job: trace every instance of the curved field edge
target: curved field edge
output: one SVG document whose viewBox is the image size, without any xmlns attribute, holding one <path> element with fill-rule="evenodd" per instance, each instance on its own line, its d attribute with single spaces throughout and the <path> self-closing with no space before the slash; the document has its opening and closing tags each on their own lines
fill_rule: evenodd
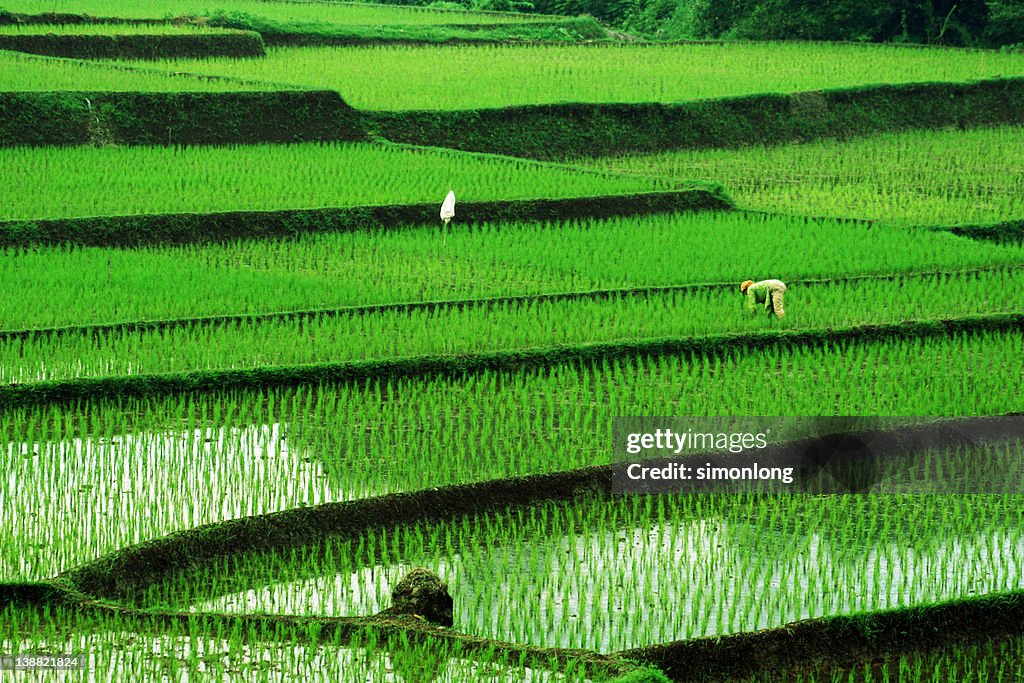
<svg viewBox="0 0 1024 683">
<path fill-rule="evenodd" d="M 236 239 L 293 237 L 302 234 L 353 231 L 415 225 L 439 225 L 438 204 L 385 205 L 319 209 L 293 209 L 274 211 L 237 211 L 210 213 L 143 214 L 137 215 L 9 221 L 0 222 L 0 248 L 66 244 L 121 247 L 221 242 Z M 570 220 L 582 217 L 605 218 L 691 211 L 718 211 L 734 209 L 732 202 L 721 187 L 707 183 L 694 183 L 690 188 L 677 191 L 548 199 L 473 202 L 461 202 L 459 208 L 460 215 L 472 215 L 475 222 Z"/>
<path fill-rule="evenodd" d="M 930 83 L 874 86 L 784 94 L 768 94 L 669 104 L 557 104 L 457 111 L 356 112 L 334 91 L 294 91 L 251 93 L 0 92 L 0 144 L 10 146 L 81 145 L 105 141 L 126 144 L 198 144 L 362 140 L 373 134 L 391 141 L 543 159 L 557 159 L 685 149 L 774 144 L 856 136 L 908 128 L 972 127 L 1024 123 L 1024 78 L 1003 78 L 963 83 Z M 91 112 L 84 99 L 93 102 Z"/>
<path fill-rule="evenodd" d="M 34 405 L 57 404 L 191 393 L 274 388 L 333 383 L 359 383 L 368 381 L 467 375 L 485 372 L 520 372 L 565 364 L 583 364 L 596 361 L 667 356 L 703 357 L 735 350 L 805 347 L 811 348 L 835 344 L 897 338 L 930 338 L 968 332 L 995 331 L 1024 332 L 1024 313 L 1008 313 L 937 320 L 921 320 L 791 332 L 787 331 L 713 335 L 696 337 L 636 340 L 511 350 L 479 354 L 420 356 L 402 358 L 289 366 L 69 379 L 0 386 L 0 410 Z"/>
<path fill-rule="evenodd" d="M 112 333 L 150 332 L 192 327 L 207 327 L 280 321 L 299 322 L 326 317 L 353 317 L 386 313 L 434 312 L 573 301 L 598 301 L 615 299 L 652 297 L 673 293 L 736 290 L 736 281 L 675 285 L 554 292 L 466 299 L 411 301 L 327 308 L 149 320 L 140 320 L 55 327 L 0 330 L 0 342 L 38 338 Z M 981 266 L 954 270 L 937 270 L 853 275 L 842 277 L 789 280 L 788 286 L 813 286 L 870 281 L 896 282 L 918 278 L 937 278 L 1004 271 L 1011 272 L 1024 269 L 1023 264 Z"/>
<path fill-rule="evenodd" d="M 236 239 L 276 239 L 308 234 L 438 225 L 437 205 L 432 204 L 372 205 L 334 208 L 129 215 L 0 221 L 0 249 L 46 245 L 70 245 L 104 247 L 126 247 L 221 243 Z M 820 217 L 737 209 L 733 201 L 722 187 L 713 183 L 687 182 L 684 189 L 672 191 L 562 198 L 472 202 L 460 202 L 460 215 L 472 215 L 475 223 L 511 221 L 568 221 L 581 218 L 609 218 L 700 211 L 739 211 L 746 214 L 822 220 L 836 220 Z M 938 232 L 947 232 L 970 239 L 1005 244 L 1024 242 L 1024 218 L 996 223 L 972 225 L 927 225 L 920 228 Z M 844 220 L 870 225 L 885 222 L 854 218 Z"/>
<path fill-rule="evenodd" d="M 467 515 L 606 494 L 611 488 L 613 466 L 603 465 L 555 473 L 500 479 L 289 510 L 203 526 L 118 551 L 45 582 L 30 584 L 0 584 L 0 605 L 65 605 L 76 609 L 95 610 L 163 625 L 201 622 L 263 635 L 267 638 L 306 638 L 314 624 L 320 636 L 338 636 L 343 640 L 369 627 L 386 636 L 404 632 L 417 638 L 441 640 L 467 647 L 470 652 L 493 652 L 539 666 L 581 661 L 590 671 L 608 673 L 628 672 L 635 662 L 659 666 L 674 680 L 728 680 L 770 671 L 790 671 L 823 666 L 842 667 L 983 638 L 1020 633 L 1024 619 L 1024 592 L 1005 593 L 916 607 L 805 620 L 766 630 L 653 645 L 607 655 L 581 650 L 542 648 L 478 638 L 414 620 L 393 621 L 375 617 L 298 617 L 278 615 L 230 615 L 127 608 L 116 602 L 144 585 L 237 552 L 286 549 L 331 538 L 423 521 L 448 521 Z M 1014 416 L 946 419 L 888 430 L 894 444 L 914 444 L 913 448 L 928 449 L 966 428 L 982 428 L 991 439 L 1014 438 L 1019 432 L 1019 419 Z"/>
</svg>

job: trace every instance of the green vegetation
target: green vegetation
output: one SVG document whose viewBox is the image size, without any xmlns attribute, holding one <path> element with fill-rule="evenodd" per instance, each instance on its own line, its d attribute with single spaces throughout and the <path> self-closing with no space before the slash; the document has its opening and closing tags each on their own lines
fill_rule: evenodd
<svg viewBox="0 0 1024 683">
<path fill-rule="evenodd" d="M 610 40 L 609 31 L 591 17 L 566 18 L 547 21 L 512 21 L 508 23 L 452 24 L 433 24 L 429 23 L 360 25 L 307 23 L 284 23 L 239 13 L 217 13 L 207 19 L 210 25 L 258 31 L 270 45 L 354 45 L 372 43 L 395 42 L 419 43 L 524 41 L 567 42 Z"/>
<path fill-rule="evenodd" d="M 5 410 L 0 416 L 0 430 L 10 438 L 0 468 L 11 518 L 0 547 L 0 575 L 7 579 L 41 579 L 126 545 L 218 520 L 388 492 L 575 468 L 609 461 L 611 417 L 618 415 L 752 415 L 756 414 L 965 415 L 1000 414 L 1024 409 L 1017 387 L 1004 379 L 1019 366 L 1024 337 L 1014 331 L 731 353 L 690 362 L 680 357 L 610 361 L 532 371 L 317 387 L 81 405 L 72 412 L 56 406 Z M 64 504 L 54 506 L 52 491 L 64 491 Z M 53 542 L 54 526 L 66 531 Z"/>
<path fill-rule="evenodd" d="M 361 48 L 271 48 L 265 60 L 174 60 L 163 65 L 168 71 L 203 73 L 293 86 L 335 89 L 356 108 L 382 110 L 436 110 L 469 109 L 563 102 L 675 102 L 773 92 L 779 93 L 877 84 L 934 81 L 962 81 L 1024 75 L 1024 56 L 989 52 L 940 52 L 892 47 L 831 44 L 740 43 L 728 44 L 577 46 L 474 46 L 434 47 L 384 46 Z M 377 80 L 404 83 L 402 88 L 380 89 Z"/>
<path fill-rule="evenodd" d="M 131 249 L 83 248 L 40 248 L 0 251 L 0 290 L 23 292 L 23 296 L 0 299 L 0 330 L 64 325 L 308 309 L 396 302 L 710 282 L 734 282 L 785 272 L 786 279 L 828 278 L 877 273 L 907 273 L 1024 264 L 1024 245 L 994 245 L 940 233 L 854 223 L 720 212 L 559 223 L 490 224 L 452 230 L 444 247 L 439 227 L 305 236 L 293 241 L 240 241 L 221 245 Z M 805 249 L 815 254 L 815 259 L 804 258 Z"/>
<path fill-rule="evenodd" d="M 1024 127 L 1009 126 L 965 131 L 905 131 L 838 142 L 832 141 L 727 150 L 680 150 L 657 154 L 598 158 L 588 161 L 595 167 L 650 176 L 689 179 L 712 178 L 722 183 L 739 205 L 760 210 L 808 215 L 863 218 L 901 224 L 980 224 L 1024 218 Z"/>
<path fill-rule="evenodd" d="M 875 415 L 914 421 L 914 417 L 1024 413 L 1017 378 L 1024 353 L 1024 241 L 993 243 L 955 235 L 949 226 L 1002 222 L 1020 232 L 1024 191 L 1024 55 L 1002 52 L 815 43 L 524 45 L 514 41 L 618 39 L 594 20 L 321 2 L 0 0 L 0 39 L 119 60 L 85 62 L 0 52 L 0 292 L 0 651 L 90 651 L 94 677 L 175 680 L 607 681 L 595 665 L 627 681 L 697 680 L 723 670 L 802 681 L 1007 680 L 1024 672 L 1020 639 L 985 641 L 1017 633 L 1024 606 L 1024 509 L 1017 495 L 606 496 L 615 416 Z M 898 22 L 864 23 L 841 1 L 823 25 L 809 6 L 780 21 L 774 3 L 719 2 L 721 34 L 751 27 L 792 36 L 828 27 L 872 40 L 882 23 L 904 39 L 973 42 L 986 22 L 971 23 L 972 0 L 939 16 L 940 0 L 911 0 Z M 456 627 L 326 617 L 379 612 L 396 580 L 417 564 L 436 570 L 453 588 Z M 956 484 L 984 478 L 964 463 L 983 458 L 1004 483 L 1020 482 L 1023 442 L 1016 437 L 922 454 L 937 481 L 953 463 Z M 599 8 L 612 21 L 697 21 L 705 0 L 642 1 Z M 744 314 L 738 283 L 776 276 L 789 283 L 784 319 Z M 225 49 L 222 28 L 245 29 L 263 59 L 201 58 L 198 44 Z M 437 205 L 450 187 L 460 200 L 451 227 L 442 229 Z M 500 41 L 502 45 L 365 45 L 391 41 Z M 575 15 L 586 3 L 548 0 L 534 7 Z M 182 58 L 142 63 L 155 45 Z M 522 6 L 514 0 L 465 0 L 477 7 Z M 723 182 L 747 211 L 735 211 L 716 183 Z M 52 585 L 6 585 L 62 575 Z M 665 673 L 625 664 L 628 655 Z M 527 158 L 575 158 L 569 165 Z"/>
<path fill-rule="evenodd" d="M 705 290 L 684 290 L 660 294 L 515 303 L 491 306 L 451 307 L 403 312 L 307 316 L 302 318 L 212 325 L 187 323 L 148 332 L 81 332 L 0 341 L 0 382 L 17 383 L 88 376 L 173 372 L 201 369 L 277 366 L 424 355 L 455 354 L 617 340 L 672 337 L 774 329 L 787 330 L 826 328 L 1016 311 L 1024 307 L 1024 270 L 1015 269 L 940 276 L 920 276 L 897 280 L 854 280 L 812 285 L 790 285 L 788 318 L 777 322 L 762 315 L 752 319 L 737 314 L 741 302 L 734 285 Z"/>
<path fill-rule="evenodd" d="M 0 167 L 15 169 L 0 180 L 5 201 L 0 209 L 0 220 L 134 214 L 308 208 L 370 204 L 440 203 L 447 189 L 454 188 L 460 201 L 530 198 L 551 198 L 650 191 L 679 187 L 679 183 L 513 159 L 438 150 L 367 144 L 334 143 L 326 144 L 201 147 L 130 147 L 0 148 Z M 53 204 L 52 196 L 62 196 L 61 204 Z"/>
<path fill-rule="evenodd" d="M 619 19 L 625 15 L 624 26 L 635 31 L 664 39 L 699 38 L 836 40 L 930 44 L 934 46 L 967 45 L 997 46 L 1020 41 L 1019 27 L 1020 3 L 1015 0 L 885 0 L 833 0 L 827 4 L 803 2 L 799 0 L 731 0 L 724 2 L 712 2 L 708 0 L 642 0 L 634 4 L 610 3 Z M 541 0 L 540 7 L 557 6 L 567 0 Z M 595 2 L 599 17 L 607 18 L 599 9 L 604 6 Z M 575 0 L 586 5 L 592 4 L 586 0 Z"/>
</svg>

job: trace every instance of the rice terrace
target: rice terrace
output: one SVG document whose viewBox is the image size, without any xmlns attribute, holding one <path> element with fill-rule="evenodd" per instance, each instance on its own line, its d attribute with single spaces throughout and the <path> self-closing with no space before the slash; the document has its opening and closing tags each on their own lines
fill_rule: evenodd
<svg viewBox="0 0 1024 683">
<path fill-rule="evenodd" d="M 313 0 L 0 0 L 0 681 L 647 682 L 1024 682 L 1024 3 L 1014 0 L 472 0 L 402 5 Z"/>
</svg>

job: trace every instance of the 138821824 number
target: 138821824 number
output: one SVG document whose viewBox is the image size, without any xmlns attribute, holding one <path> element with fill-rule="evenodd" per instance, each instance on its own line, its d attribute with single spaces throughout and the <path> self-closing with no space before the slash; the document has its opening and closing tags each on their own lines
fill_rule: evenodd
<svg viewBox="0 0 1024 683">
<path fill-rule="evenodd" d="M 0 655 L 0 670 L 65 670 L 84 669 L 88 659 L 85 654 L 52 654 L 35 653 L 25 654 Z"/>
</svg>

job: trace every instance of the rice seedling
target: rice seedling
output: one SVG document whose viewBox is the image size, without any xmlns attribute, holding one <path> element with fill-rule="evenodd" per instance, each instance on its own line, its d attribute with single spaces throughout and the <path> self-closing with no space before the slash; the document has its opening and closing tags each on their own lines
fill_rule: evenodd
<svg viewBox="0 0 1024 683">
<path fill-rule="evenodd" d="M 877 273 L 898 273 L 1021 264 L 1024 245 L 994 245 L 940 233 L 843 222 L 732 213 L 668 215 L 559 223 L 487 224 L 452 230 L 444 249 L 438 228 L 303 236 L 293 241 L 255 240 L 216 245 L 132 249 L 66 248 L 11 249 L 0 252 L 0 289 L 20 295 L 0 299 L 0 329 L 336 307 L 351 305 L 609 288 L 731 281 L 776 276 L 789 280 Z"/>
<path fill-rule="evenodd" d="M 0 579 L 42 579 L 120 547 L 198 525 L 242 516 L 404 490 L 565 469 L 609 462 L 611 418 L 617 415 L 756 415 L 760 414 L 983 415 L 1022 410 L 1017 384 L 1005 380 L 1019 369 L 1024 337 L 1016 333 L 980 333 L 928 339 L 901 339 L 813 348 L 769 349 L 689 361 L 674 357 L 559 366 L 537 371 L 412 380 L 374 381 L 362 386 L 329 386 L 81 405 L 72 411 L 52 406 L 0 412 L 0 432 L 6 435 L 5 453 L 0 458 L 0 512 L 7 523 L 0 529 Z"/>
<path fill-rule="evenodd" d="M 421 355 L 464 354 L 498 350 L 658 337 L 676 337 L 775 329 L 797 330 L 953 317 L 1024 310 L 1024 270 L 1012 269 L 889 280 L 857 280 L 805 285 L 791 283 L 786 318 L 776 321 L 762 314 L 751 318 L 742 311 L 741 298 L 734 286 L 703 290 L 686 290 L 646 295 L 514 302 L 504 304 L 335 315 L 317 314 L 295 319 L 268 319 L 218 324 L 188 323 L 143 332 L 115 330 L 0 338 L 0 382 L 26 382 L 77 377 L 330 362 Z"/>
<path fill-rule="evenodd" d="M 383 529 L 359 538 L 271 554 L 249 553 L 157 585 L 139 596 L 140 604 L 216 612 L 260 612 L 331 616 L 375 613 L 387 606 L 392 586 L 414 566 L 427 566 L 446 579 L 455 600 L 455 623 L 459 630 L 495 639 L 557 647 L 579 647 L 609 652 L 652 643 L 770 628 L 805 618 L 914 606 L 1024 587 L 1019 570 L 1024 537 L 1018 524 L 1024 510 L 1016 496 L 939 496 L 743 497 L 708 494 L 703 496 L 622 496 L 604 500 L 512 510 L 439 524 Z M 1022 444 L 993 446 L 1006 459 L 1020 458 Z"/>
<path fill-rule="evenodd" d="M 275 48 L 261 60 L 172 60 L 163 64 L 168 71 L 210 74 L 295 86 L 337 90 L 355 108 L 382 110 L 443 110 L 487 108 L 560 102 L 669 102 L 698 100 L 771 92 L 783 93 L 876 84 L 933 81 L 961 81 L 1024 75 L 1024 56 L 990 51 L 909 50 L 890 46 L 870 45 L 785 43 L 569 46 L 468 46 L 420 47 L 410 46 Z M 437 74 L 447 74 L 449 87 L 437 89 Z M 379 82 L 402 82 L 403 88 L 379 88 Z"/>
<path fill-rule="evenodd" d="M 1024 218 L 1024 128 L 1013 125 L 975 130 L 904 131 L 843 141 L 828 141 L 734 150 L 683 150 L 656 154 L 600 158 L 585 162 L 604 169 L 670 178 L 712 179 L 723 184 L 738 203 L 747 208 L 806 215 L 865 218 L 900 224 L 978 224 Z"/>
<path fill-rule="evenodd" d="M 285 209 L 440 202 L 449 189 L 455 189 L 460 202 L 618 194 L 676 189 L 680 183 L 502 157 L 432 149 L 358 143 L 169 147 L 126 147 L 0 148 L 0 166 L 5 170 L 0 184 L 5 200 L 0 211 L 0 220 L 141 214 Z"/>
</svg>

